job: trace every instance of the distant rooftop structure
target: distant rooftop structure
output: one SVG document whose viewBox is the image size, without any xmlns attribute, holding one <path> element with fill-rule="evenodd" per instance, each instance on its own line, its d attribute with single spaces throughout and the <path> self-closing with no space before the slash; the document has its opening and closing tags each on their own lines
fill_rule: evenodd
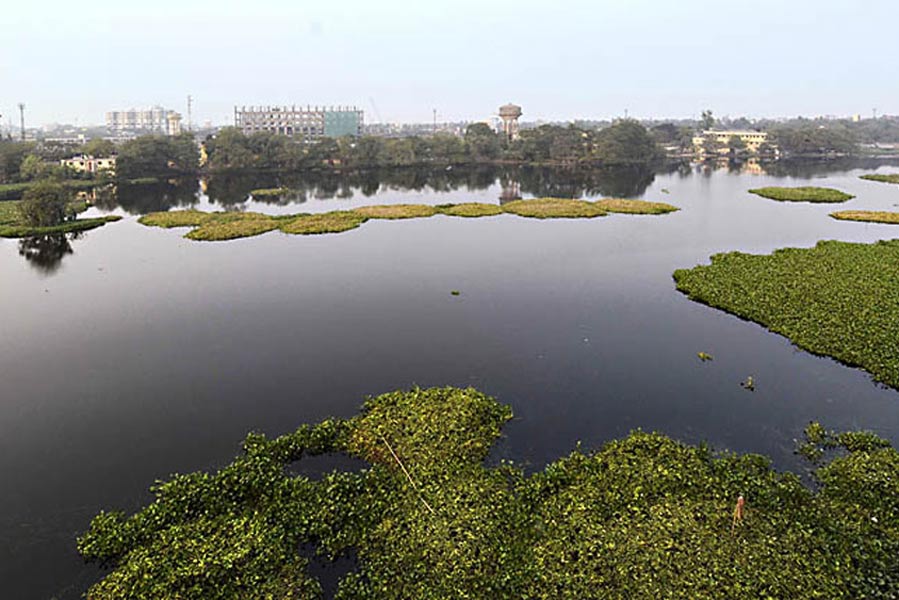
<svg viewBox="0 0 899 600">
<path fill-rule="evenodd" d="M 326 137 L 361 136 L 363 131 L 364 112 L 356 107 L 342 106 L 333 107 L 303 106 L 286 106 L 234 107 L 234 125 L 247 135 L 258 132 L 267 132 L 310 140 Z"/>
</svg>

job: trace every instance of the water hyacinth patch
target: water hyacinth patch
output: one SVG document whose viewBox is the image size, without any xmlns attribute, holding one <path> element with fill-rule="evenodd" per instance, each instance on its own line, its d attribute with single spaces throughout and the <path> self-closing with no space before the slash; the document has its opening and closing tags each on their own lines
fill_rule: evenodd
<svg viewBox="0 0 899 600">
<path fill-rule="evenodd" d="M 859 366 L 870 372 L 876 380 L 899 389 L 899 281 L 899 271 L 884 266 L 899 264 L 899 239 L 868 244 L 824 241 L 809 249 L 790 248 L 778 250 L 769 255 L 753 255 L 737 252 L 712 256 L 710 265 L 675 271 L 674 276 L 677 288 L 692 299 L 758 323 L 788 338 L 801 349 L 835 358 L 851 366 Z"/>
<path fill-rule="evenodd" d="M 794 202 L 833 203 L 839 203 L 846 202 L 855 196 L 835 189 L 819 187 L 803 186 L 805 187 L 768 187 L 748 190 L 750 193 L 770 199 L 779 201 Z"/>
<path fill-rule="evenodd" d="M 514 464 L 485 465 L 485 459 L 512 410 L 474 389 L 412 389 L 369 398 L 355 418 L 327 420 L 272 439 L 257 433 L 245 438 L 242 454 L 218 472 L 177 475 L 153 488 L 156 500 L 134 515 L 100 512 L 77 544 L 84 558 L 103 562 L 112 568 L 87 594 L 93 600 L 129 598 L 320 598 L 321 588 L 297 548 L 310 543 L 324 558 L 355 552 L 355 568 L 340 579 L 336 599 L 368 599 L 670 597 L 710 598 L 803 597 L 840 598 L 893 597 L 899 589 L 899 454 L 885 441 L 865 431 L 840 434 L 810 425 L 802 451 L 816 461 L 819 486 L 811 491 L 795 475 L 775 472 L 765 458 L 755 455 L 713 454 L 706 446 L 688 446 L 657 434 L 636 432 L 590 453 L 579 449 L 530 476 Z M 317 480 L 291 475 L 285 466 L 306 456 L 329 452 L 343 453 L 368 461 L 368 468 L 354 472 L 335 471 Z M 732 516 L 738 497 L 746 499 L 739 520 Z"/>
</svg>

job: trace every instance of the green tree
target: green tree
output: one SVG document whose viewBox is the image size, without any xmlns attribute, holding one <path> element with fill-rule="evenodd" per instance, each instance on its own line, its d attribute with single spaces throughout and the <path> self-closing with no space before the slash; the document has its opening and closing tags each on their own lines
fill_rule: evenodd
<svg viewBox="0 0 899 600">
<path fill-rule="evenodd" d="M 21 181 L 32 181 L 45 178 L 50 174 L 52 165 L 48 164 L 39 157 L 33 154 L 30 154 L 25 157 L 20 166 L 19 173 Z"/>
<path fill-rule="evenodd" d="M 469 152 L 475 160 L 493 160 L 499 157 L 501 150 L 501 142 L 499 137 L 494 130 L 484 123 L 473 123 L 468 126 L 465 131 L 464 140 Z"/>
<path fill-rule="evenodd" d="M 597 134 L 595 156 L 598 160 L 607 165 L 645 165 L 655 162 L 662 156 L 662 152 L 650 133 L 643 125 L 633 119 L 622 119 Z"/>
<path fill-rule="evenodd" d="M 108 157 L 115 154 L 116 148 L 115 144 L 111 141 L 100 138 L 93 138 L 80 147 L 80 152 L 87 155 L 97 157 Z"/>
<path fill-rule="evenodd" d="M 21 219 L 29 225 L 39 227 L 48 227 L 60 224 L 70 217 L 74 216 L 69 206 L 71 198 L 71 192 L 60 183 L 47 180 L 43 180 L 26 190 L 18 207 Z"/>
<path fill-rule="evenodd" d="M 167 177 L 195 173 L 199 162 L 199 150 L 193 138 L 189 133 L 173 137 L 150 135 L 138 137 L 122 144 L 117 159 L 117 176 L 122 179 L 133 179 L 145 177 Z"/>
<path fill-rule="evenodd" d="M 713 113 L 709 108 L 701 113 L 701 118 L 699 124 L 701 130 L 709 130 L 713 128 L 716 122 L 716 120 L 713 115 Z"/>
</svg>

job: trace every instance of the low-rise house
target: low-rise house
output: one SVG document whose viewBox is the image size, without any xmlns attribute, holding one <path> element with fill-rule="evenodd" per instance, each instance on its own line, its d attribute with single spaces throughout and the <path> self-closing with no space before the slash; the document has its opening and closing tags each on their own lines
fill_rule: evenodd
<svg viewBox="0 0 899 600">
<path fill-rule="evenodd" d="M 64 166 L 68 167 L 78 172 L 96 174 L 102 171 L 111 174 L 115 174 L 116 156 L 104 157 L 95 157 L 88 155 L 81 155 L 67 159 L 63 159 L 59 162 Z"/>
</svg>

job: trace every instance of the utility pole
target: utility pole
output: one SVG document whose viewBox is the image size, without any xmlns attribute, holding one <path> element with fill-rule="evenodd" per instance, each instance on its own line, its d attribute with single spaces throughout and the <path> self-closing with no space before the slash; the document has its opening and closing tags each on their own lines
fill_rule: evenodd
<svg viewBox="0 0 899 600">
<path fill-rule="evenodd" d="M 435 107 L 433 110 L 433 133 L 437 133 L 437 110 Z"/>
<path fill-rule="evenodd" d="M 24 114 L 25 104 L 21 102 L 17 104 L 20 111 L 20 131 L 21 141 L 25 142 L 25 129 Z"/>
<path fill-rule="evenodd" d="M 187 96 L 188 130 L 192 132 L 192 95 Z"/>
</svg>

